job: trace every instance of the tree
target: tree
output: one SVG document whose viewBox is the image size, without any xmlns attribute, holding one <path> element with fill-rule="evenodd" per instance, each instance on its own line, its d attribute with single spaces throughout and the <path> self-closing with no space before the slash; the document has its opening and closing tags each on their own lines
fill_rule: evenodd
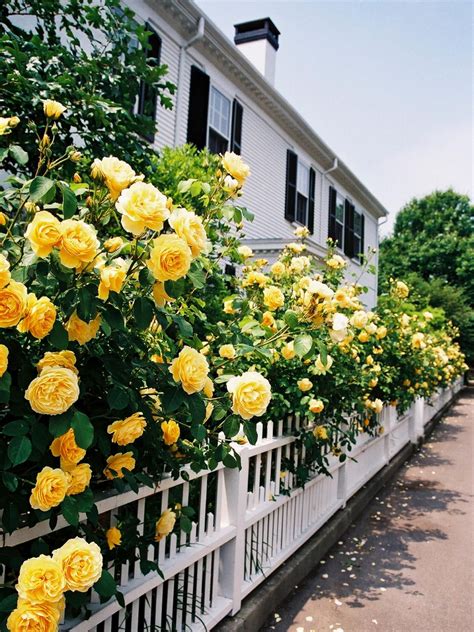
<svg viewBox="0 0 474 632">
<path fill-rule="evenodd" d="M 20 126 L 14 131 L 18 142 L 32 157 L 36 146 L 36 126 L 43 121 L 42 100 L 55 99 L 67 107 L 65 115 L 68 125 L 61 129 L 55 146 L 64 150 L 70 145 L 88 148 L 90 155 L 101 157 L 112 153 L 122 159 L 132 161 L 137 171 L 146 167 L 152 152 L 143 136 L 148 136 L 154 131 L 155 123 L 148 117 L 135 114 L 133 110 L 141 82 L 153 88 L 159 102 L 166 107 L 172 107 L 170 96 L 176 87 L 165 79 L 167 68 L 146 55 L 149 34 L 144 27 L 136 22 L 132 10 L 123 7 L 120 0 L 5 0 L 0 7 L 0 77 L 0 111 L 2 116 L 18 116 L 22 121 L 31 120 L 30 126 Z M 18 155 L 9 152 L 4 158 L 3 167 L 9 171 Z M 26 157 L 19 155 L 26 171 Z"/>
<path fill-rule="evenodd" d="M 393 235 L 382 241 L 380 251 L 380 264 L 379 283 L 381 292 L 387 288 L 390 277 L 407 278 L 416 291 L 417 303 L 442 307 L 446 313 L 460 329 L 464 350 L 472 355 L 474 347 L 474 209 L 468 197 L 451 190 L 437 191 L 420 199 L 412 199 L 397 215 Z"/>
</svg>

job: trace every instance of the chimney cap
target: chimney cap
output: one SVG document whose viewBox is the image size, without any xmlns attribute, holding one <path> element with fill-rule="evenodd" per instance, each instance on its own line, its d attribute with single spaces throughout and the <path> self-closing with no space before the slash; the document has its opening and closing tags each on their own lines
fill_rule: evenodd
<svg viewBox="0 0 474 632">
<path fill-rule="evenodd" d="M 247 42 L 256 41 L 262 39 L 266 39 L 276 51 L 279 47 L 279 38 L 280 32 L 270 18 L 266 17 L 261 19 L 254 20 L 234 25 L 235 29 L 234 42 L 237 45 Z"/>
</svg>

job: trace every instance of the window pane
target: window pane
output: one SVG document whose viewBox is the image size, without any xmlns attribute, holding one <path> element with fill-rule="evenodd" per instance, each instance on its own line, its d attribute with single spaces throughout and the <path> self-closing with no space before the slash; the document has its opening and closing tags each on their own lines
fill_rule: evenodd
<svg viewBox="0 0 474 632">
<path fill-rule="evenodd" d="M 343 198 L 338 195 L 337 197 L 336 206 L 336 219 L 343 224 L 344 222 L 344 198 Z"/>
<path fill-rule="evenodd" d="M 341 223 L 336 222 L 336 238 L 338 247 L 341 248 L 343 247 L 343 227 Z"/>
<path fill-rule="evenodd" d="M 209 124 L 218 132 L 227 139 L 229 138 L 230 120 L 230 101 L 215 88 L 211 87 L 211 96 L 209 114 Z"/>
<path fill-rule="evenodd" d="M 297 198 L 296 221 L 301 224 L 307 225 L 307 212 L 308 200 L 305 196 L 298 192 Z"/>
<path fill-rule="evenodd" d="M 209 130 L 209 150 L 213 153 L 219 154 L 220 153 L 225 153 L 228 148 L 228 140 L 220 135 L 214 130 L 211 127 Z"/>
<path fill-rule="evenodd" d="M 302 163 L 298 161 L 297 178 L 297 190 L 305 196 L 308 196 L 309 186 L 309 168 Z"/>
<path fill-rule="evenodd" d="M 360 237 L 354 235 L 354 255 L 356 258 L 359 254 L 363 254 L 361 252 L 361 242 Z"/>
<path fill-rule="evenodd" d="M 361 214 L 355 211 L 354 216 L 354 231 L 359 237 L 361 234 Z"/>
</svg>

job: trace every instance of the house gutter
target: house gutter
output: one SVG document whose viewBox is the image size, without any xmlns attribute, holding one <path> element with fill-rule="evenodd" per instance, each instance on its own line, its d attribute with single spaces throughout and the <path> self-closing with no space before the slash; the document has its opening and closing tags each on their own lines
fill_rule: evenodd
<svg viewBox="0 0 474 632">
<path fill-rule="evenodd" d="M 205 23 L 205 18 L 201 16 L 199 19 L 196 33 L 186 42 L 180 46 L 180 50 L 178 70 L 177 86 L 176 114 L 174 136 L 174 146 L 179 145 L 179 134 L 181 129 L 182 109 L 183 109 L 182 102 L 182 91 L 180 88 L 184 71 L 187 50 L 204 37 Z"/>
</svg>

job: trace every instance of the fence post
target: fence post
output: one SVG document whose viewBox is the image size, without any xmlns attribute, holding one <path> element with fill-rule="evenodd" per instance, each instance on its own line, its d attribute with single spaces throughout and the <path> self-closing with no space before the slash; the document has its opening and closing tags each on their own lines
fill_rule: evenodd
<svg viewBox="0 0 474 632">
<path fill-rule="evenodd" d="M 415 444 L 424 433 L 424 412 L 425 400 L 419 397 L 415 401 L 413 405 L 413 421 L 411 425 L 410 434 L 410 441 Z"/>
<path fill-rule="evenodd" d="M 247 504 L 247 497 L 249 470 L 249 463 L 248 450 L 244 445 L 239 451 L 241 459 L 241 470 L 224 468 L 224 484 L 225 488 L 223 496 L 224 505 L 222 509 L 222 524 L 235 526 L 235 537 L 223 546 L 221 550 L 219 565 L 219 594 L 232 600 L 232 615 L 236 614 L 240 609 L 241 605 L 245 566 L 245 523 Z"/>
<path fill-rule="evenodd" d="M 337 471 L 338 475 L 337 486 L 337 496 L 338 500 L 342 500 L 342 508 L 346 507 L 347 497 L 347 484 L 346 465 L 346 461 L 345 463 L 340 464 Z"/>
</svg>

